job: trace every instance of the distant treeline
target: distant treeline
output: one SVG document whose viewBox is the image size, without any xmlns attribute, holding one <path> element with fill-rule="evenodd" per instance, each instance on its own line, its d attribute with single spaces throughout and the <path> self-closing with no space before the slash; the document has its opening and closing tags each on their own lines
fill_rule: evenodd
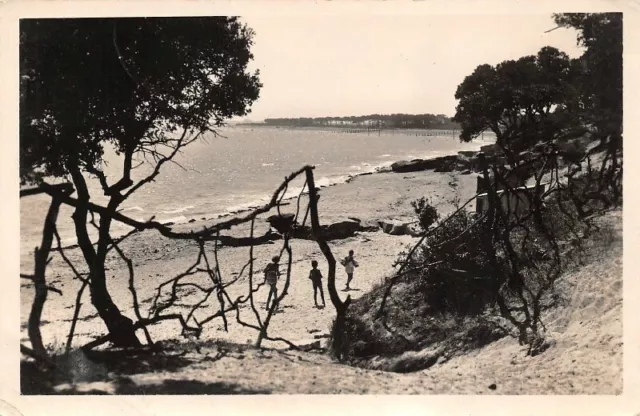
<svg viewBox="0 0 640 416">
<path fill-rule="evenodd" d="M 375 114 L 370 115 L 337 117 L 324 117 L 308 118 L 304 117 L 296 118 L 275 118 L 265 119 L 264 124 L 272 126 L 308 127 L 319 126 L 359 126 L 376 128 L 441 129 L 460 129 L 459 124 L 455 122 L 449 117 L 443 114 L 434 115 L 430 114 L 391 114 L 387 115 Z"/>
</svg>

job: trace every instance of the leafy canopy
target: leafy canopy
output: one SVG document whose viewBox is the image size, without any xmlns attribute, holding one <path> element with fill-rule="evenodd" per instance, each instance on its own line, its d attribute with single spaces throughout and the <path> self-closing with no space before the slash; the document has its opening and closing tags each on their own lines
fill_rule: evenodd
<svg viewBox="0 0 640 416">
<path fill-rule="evenodd" d="M 553 15 L 554 21 L 561 27 L 577 29 L 578 33 L 577 43 L 586 49 L 580 60 L 584 70 L 581 84 L 582 90 L 581 100 L 583 105 L 583 110 L 578 115 L 604 137 L 610 136 L 615 139 L 620 139 L 622 134 L 622 102 L 623 68 L 622 59 L 623 45 L 622 41 L 623 31 L 622 13 L 566 13 Z"/>
<path fill-rule="evenodd" d="M 71 166 L 94 170 L 101 160 L 105 143 L 111 143 L 118 152 L 129 154 L 171 144 L 180 130 L 196 133 L 224 124 L 224 119 L 248 114 L 250 105 L 258 98 L 261 85 L 256 72 L 247 72 L 247 65 L 253 57 L 250 51 L 254 32 L 233 17 L 191 17 L 181 18 L 55 19 L 24 19 L 20 25 L 20 146 L 21 180 L 28 180 L 36 170 L 45 175 L 65 176 Z"/>
<path fill-rule="evenodd" d="M 459 101 L 454 119 L 462 124 L 461 140 L 470 141 L 486 130 L 491 130 L 496 134 L 498 144 L 518 151 L 526 149 L 541 140 L 552 140 L 557 132 L 559 123 L 565 116 L 570 107 L 571 97 L 576 94 L 573 81 L 579 73 L 579 65 L 562 52 L 552 47 L 544 47 L 534 56 L 527 56 L 514 60 L 505 61 L 494 67 L 487 64 L 481 65 L 458 86 L 455 96 Z"/>
</svg>

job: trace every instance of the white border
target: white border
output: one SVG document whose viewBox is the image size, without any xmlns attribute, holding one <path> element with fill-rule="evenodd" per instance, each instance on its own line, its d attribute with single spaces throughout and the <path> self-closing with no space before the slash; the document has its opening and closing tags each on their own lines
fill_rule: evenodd
<svg viewBox="0 0 640 416">
<path fill-rule="evenodd" d="M 552 415 L 640 415 L 639 317 L 639 279 L 635 272 L 640 266 L 635 249 L 639 243 L 640 229 L 635 212 L 638 200 L 637 186 L 634 179 L 639 177 L 640 164 L 631 163 L 637 153 L 638 127 L 637 107 L 640 96 L 640 46 L 640 1 L 600 1 L 497 0 L 416 1 L 334 1 L 328 2 L 271 0 L 205 1 L 98 1 L 27 1 L 0 2 L 1 81 L 0 158 L 0 194 L 3 198 L 0 219 L 0 288 L 0 414 L 12 414 L 8 406 L 18 408 L 23 415 L 84 414 L 99 415 L 128 414 L 142 415 L 207 413 L 254 414 L 431 414 Z M 170 16 L 183 15 L 276 15 L 323 14 L 327 15 L 432 14 L 546 14 L 572 12 L 623 11 L 624 15 L 625 172 L 624 259 L 624 393 L 620 396 L 388 396 L 374 395 L 352 396 L 252 396 L 251 400 L 238 396 L 114 396 L 26 397 L 19 394 L 19 253 L 18 142 L 18 19 L 28 17 Z"/>
</svg>

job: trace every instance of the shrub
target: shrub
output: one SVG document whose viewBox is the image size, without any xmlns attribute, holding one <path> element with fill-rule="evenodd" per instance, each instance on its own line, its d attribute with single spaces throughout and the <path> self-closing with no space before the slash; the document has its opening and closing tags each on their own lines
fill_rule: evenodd
<svg viewBox="0 0 640 416">
<path fill-rule="evenodd" d="M 449 311 L 465 315 L 472 314 L 479 314 L 491 300 L 491 274 L 481 228 L 482 220 L 475 214 L 460 210 L 428 236 L 409 261 L 417 268 L 415 275 L 418 280 L 420 289 L 424 295 L 430 311 L 435 312 Z"/>
<path fill-rule="evenodd" d="M 411 204 L 418 218 L 419 223 L 424 230 L 428 230 L 439 218 L 439 215 L 436 208 L 431 204 L 431 202 L 424 197 L 419 199 L 412 202 Z"/>
</svg>

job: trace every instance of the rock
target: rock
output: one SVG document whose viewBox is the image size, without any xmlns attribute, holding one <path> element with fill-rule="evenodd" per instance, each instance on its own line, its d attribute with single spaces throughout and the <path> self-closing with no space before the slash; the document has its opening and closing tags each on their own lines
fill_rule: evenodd
<svg viewBox="0 0 640 416">
<path fill-rule="evenodd" d="M 446 166 L 437 167 L 439 168 L 434 169 L 434 172 L 445 173 L 452 172 L 454 171 L 454 167 L 449 165 L 444 165 Z"/>
<path fill-rule="evenodd" d="M 329 239 L 342 239 L 347 238 L 352 236 L 361 229 L 360 223 L 352 220 L 348 220 L 331 224 L 327 226 L 324 230 L 325 236 Z"/>
<path fill-rule="evenodd" d="M 360 225 L 360 232 L 376 232 L 380 230 L 380 227 L 377 221 L 373 221 L 367 220 L 369 221 L 361 222 Z"/>
<path fill-rule="evenodd" d="M 379 226 L 366 223 L 361 223 L 360 220 L 354 219 L 350 219 L 323 226 L 322 225 L 323 237 L 328 240 L 346 239 L 353 236 L 358 232 L 368 232 L 379 231 Z M 307 226 L 295 228 L 292 235 L 295 238 L 313 240 L 314 236 L 311 227 Z"/>
<path fill-rule="evenodd" d="M 295 214 L 289 213 L 284 214 L 280 215 L 279 214 L 273 215 L 267 218 L 267 222 L 277 231 L 280 233 L 283 233 L 291 230 L 295 218 Z"/>
<path fill-rule="evenodd" d="M 377 222 L 382 230 L 382 231 L 390 235 L 407 235 L 418 236 L 421 231 L 418 226 L 413 223 L 406 223 L 396 220 L 384 220 Z"/>
<path fill-rule="evenodd" d="M 410 172 L 425 170 L 421 163 L 423 161 L 421 160 L 417 161 L 399 161 L 392 164 L 391 167 L 392 171 L 397 173 Z"/>
<path fill-rule="evenodd" d="M 481 152 L 488 156 L 491 155 L 495 155 L 495 154 L 500 152 L 500 148 L 495 144 L 491 144 L 489 145 L 481 146 L 480 151 Z"/>
<path fill-rule="evenodd" d="M 465 169 L 467 170 L 464 170 L 459 174 L 463 175 L 467 175 L 471 173 L 471 170 L 469 169 Z"/>
<path fill-rule="evenodd" d="M 300 345 L 299 346 L 300 349 L 304 351 L 308 351 L 321 348 L 321 342 L 319 341 L 314 341 L 314 342 L 306 344 Z"/>
<path fill-rule="evenodd" d="M 460 172 L 469 168 L 470 166 L 470 162 L 468 161 L 462 161 L 460 160 L 456 162 L 454 171 L 455 170 L 457 171 L 461 171 Z"/>
<path fill-rule="evenodd" d="M 379 222 L 380 227 L 384 233 L 392 235 L 404 235 L 406 232 L 406 224 L 399 221 L 393 220 L 385 220 Z"/>
<path fill-rule="evenodd" d="M 192 219 L 187 222 L 192 223 L 196 221 L 195 219 Z"/>
<path fill-rule="evenodd" d="M 400 161 L 395 163 L 391 165 L 392 171 L 402 173 L 419 171 L 435 169 L 439 166 L 439 157 L 434 159 L 429 159 L 425 160 L 421 159 L 416 159 L 409 161 Z"/>
<path fill-rule="evenodd" d="M 463 158 L 467 159 L 467 160 L 472 158 L 478 154 L 478 151 L 459 151 L 458 154 L 458 159 Z"/>
<path fill-rule="evenodd" d="M 488 388 L 491 390 L 495 390 L 497 389 L 497 385 L 495 383 L 491 384 Z"/>
<path fill-rule="evenodd" d="M 391 168 L 393 172 L 403 173 L 427 170 L 433 170 L 436 172 L 450 172 L 454 170 L 458 170 L 467 169 L 469 166 L 469 161 L 467 156 L 459 157 L 457 154 L 429 159 L 416 159 L 409 161 L 400 161 L 392 164 Z M 466 152 L 468 154 L 472 153 Z"/>
<path fill-rule="evenodd" d="M 308 240 L 315 240 L 312 230 L 313 229 L 309 226 L 296 226 L 293 231 L 292 233 L 292 237 L 294 238 Z"/>
</svg>

